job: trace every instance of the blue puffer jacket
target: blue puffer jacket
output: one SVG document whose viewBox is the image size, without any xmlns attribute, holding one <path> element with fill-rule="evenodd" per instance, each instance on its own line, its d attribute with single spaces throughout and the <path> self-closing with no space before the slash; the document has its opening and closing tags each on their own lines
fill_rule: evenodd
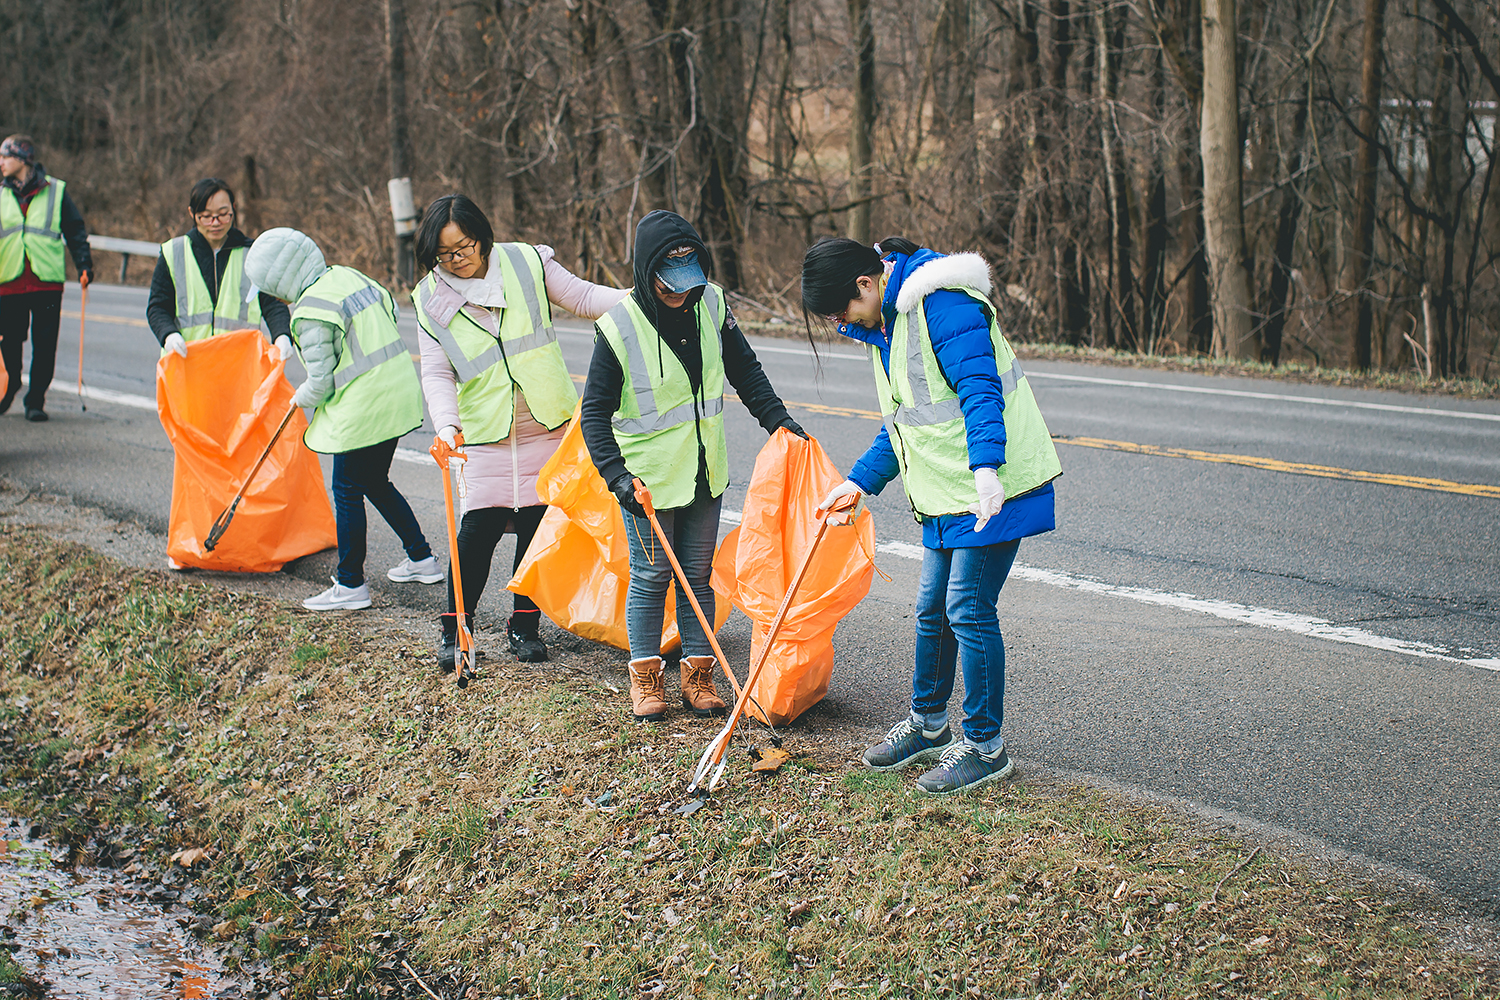
<svg viewBox="0 0 1500 1000">
<path fill-rule="evenodd" d="M 964 417 L 971 468 L 1002 466 L 1005 460 L 1004 400 L 989 332 L 989 319 L 982 304 L 967 294 L 942 287 L 959 282 L 987 292 L 990 284 L 987 265 L 975 253 L 946 256 L 924 248 L 911 255 L 893 254 L 886 258 L 891 267 L 882 304 L 884 327 L 878 331 L 853 324 L 840 325 L 839 333 L 878 348 L 884 368 L 889 373 L 890 331 L 897 315 L 896 303 L 908 281 L 913 284 L 907 293 L 921 295 L 936 359 L 945 378 L 957 394 Z M 1055 496 L 1051 482 L 1022 496 L 1006 500 L 999 514 L 992 518 L 982 532 L 974 532 L 975 516 L 967 513 L 923 519 L 923 545 L 929 548 L 953 548 L 992 545 L 1055 529 Z M 865 492 L 877 496 L 900 471 L 886 428 L 882 427 L 871 446 L 856 464 L 848 477 Z"/>
</svg>

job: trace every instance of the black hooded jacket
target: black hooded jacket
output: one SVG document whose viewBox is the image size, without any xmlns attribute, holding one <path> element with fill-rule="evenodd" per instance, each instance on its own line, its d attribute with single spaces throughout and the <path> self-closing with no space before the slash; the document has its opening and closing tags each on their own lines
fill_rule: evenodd
<svg viewBox="0 0 1500 1000">
<path fill-rule="evenodd" d="M 176 288 L 164 253 L 159 256 L 153 276 L 148 299 L 147 318 L 152 333 L 163 347 L 167 336 L 179 330 L 176 311 Z M 195 227 L 187 233 L 193 258 L 216 303 L 231 250 L 249 246 L 254 242 L 235 226 L 230 229 L 219 251 L 215 253 L 199 230 Z M 261 313 L 272 340 L 282 335 L 290 335 L 290 313 L 287 305 L 263 291 L 258 297 Z"/>
<path fill-rule="evenodd" d="M 694 228 L 678 214 L 659 210 L 647 214 L 637 226 L 634 252 L 634 288 L 631 294 L 685 370 L 696 393 L 701 385 L 703 366 L 695 309 L 702 296 L 702 288 L 691 292 L 682 310 L 669 309 L 654 293 L 654 276 L 669 250 L 685 244 L 695 246 L 706 274 L 711 274 L 711 257 Z M 611 486 L 629 471 L 613 434 L 612 418 L 620 403 L 624 380 L 624 371 L 604 335 L 596 330 L 596 339 L 581 406 L 581 427 L 590 455 L 606 484 Z M 788 420 L 788 414 L 726 304 L 719 340 L 726 379 L 769 435 Z M 708 497 L 706 458 L 700 442 L 696 494 L 699 499 Z"/>
</svg>

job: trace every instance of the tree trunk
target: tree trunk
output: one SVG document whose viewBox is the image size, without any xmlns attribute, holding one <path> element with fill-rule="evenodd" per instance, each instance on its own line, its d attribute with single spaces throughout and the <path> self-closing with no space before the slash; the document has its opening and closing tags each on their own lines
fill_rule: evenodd
<svg viewBox="0 0 1500 1000">
<path fill-rule="evenodd" d="M 1138 324 L 1132 260 L 1132 244 L 1129 184 L 1114 118 L 1118 70 L 1118 53 L 1123 41 L 1123 26 L 1118 16 L 1111 14 L 1107 0 L 1102 0 L 1094 13 L 1100 106 L 1100 137 L 1105 166 L 1111 226 L 1111 268 L 1112 286 L 1104 290 L 1112 300 L 1109 304 L 1120 320 L 1120 336 L 1110 345 L 1134 352 L 1138 347 Z"/>
<path fill-rule="evenodd" d="M 875 47 L 870 0 L 848 0 L 848 9 L 855 54 L 855 69 L 852 98 L 852 111 L 849 133 L 849 157 L 850 161 L 849 200 L 853 205 L 848 214 L 846 235 L 862 244 L 872 243 L 871 227 L 872 161 L 872 138 L 875 114 Z"/>
<path fill-rule="evenodd" d="M 1365 371 L 1371 364 L 1372 303 L 1365 287 L 1370 273 L 1373 255 L 1378 173 L 1378 143 L 1379 113 L 1382 85 L 1386 0 L 1365 0 L 1362 76 L 1362 101 L 1358 127 L 1364 139 L 1358 145 L 1355 168 L 1356 189 L 1355 196 L 1354 246 L 1346 264 L 1343 289 L 1357 299 L 1350 324 L 1350 367 Z"/>
<path fill-rule="evenodd" d="M 1259 353 L 1254 341 L 1248 275 L 1244 266 L 1245 252 L 1241 186 L 1242 150 L 1239 122 L 1236 47 L 1236 0 L 1204 0 L 1202 10 L 1203 62 L 1203 93 L 1200 133 L 1203 172 L 1205 244 L 1209 261 L 1214 328 L 1213 355 L 1217 358 L 1257 358 Z"/>
<path fill-rule="evenodd" d="M 388 85 L 387 90 L 387 104 L 389 128 L 389 169 L 391 178 L 407 178 L 411 174 L 406 92 L 404 0 L 386 0 Z M 415 274 L 412 236 L 393 236 L 396 280 L 409 288 L 414 283 Z"/>
<path fill-rule="evenodd" d="M 1141 349 L 1147 353 L 1155 353 L 1165 329 L 1167 300 L 1166 275 L 1168 241 L 1166 168 L 1159 143 L 1153 145 L 1147 159 L 1145 231 L 1142 266 L 1142 290 L 1144 313 Z M 1153 116 L 1158 123 L 1164 121 L 1166 101 L 1165 72 L 1163 54 L 1157 49 L 1151 76 L 1151 101 Z"/>
<path fill-rule="evenodd" d="M 1274 366 L 1278 364 L 1284 330 L 1291 276 L 1291 263 L 1303 199 L 1294 179 L 1301 170 L 1303 144 L 1310 107 L 1310 95 L 1304 89 L 1304 98 L 1294 116 L 1291 143 L 1291 155 L 1286 165 L 1287 183 L 1279 210 L 1277 231 L 1267 310 L 1268 317 L 1263 336 L 1262 359 Z"/>
</svg>

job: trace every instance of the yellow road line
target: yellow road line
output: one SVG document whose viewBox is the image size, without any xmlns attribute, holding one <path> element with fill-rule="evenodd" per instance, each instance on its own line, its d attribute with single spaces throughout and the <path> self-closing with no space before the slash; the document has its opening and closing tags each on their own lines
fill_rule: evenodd
<svg viewBox="0 0 1500 1000">
<path fill-rule="evenodd" d="M 103 323 L 126 325 L 144 327 L 149 327 L 149 323 L 144 319 L 132 317 L 124 317 L 104 314 L 90 313 L 87 318 Z M 62 318 L 78 319 L 81 314 L 73 311 L 61 311 Z"/>
<path fill-rule="evenodd" d="M 1208 452 L 1179 448 L 1172 448 L 1085 437 L 1056 437 L 1058 443 L 1106 450 L 1244 466 L 1276 472 L 1343 480 L 1365 482 L 1482 497 L 1500 498 L 1500 486 L 1462 483 L 1430 478 L 1381 473 L 1283 461 L 1269 458 Z"/>
</svg>

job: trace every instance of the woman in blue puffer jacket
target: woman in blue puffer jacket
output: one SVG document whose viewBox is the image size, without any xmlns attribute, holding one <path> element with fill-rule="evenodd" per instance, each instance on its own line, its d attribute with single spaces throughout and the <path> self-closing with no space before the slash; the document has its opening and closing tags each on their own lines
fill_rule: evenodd
<svg viewBox="0 0 1500 1000">
<path fill-rule="evenodd" d="M 916 608 L 916 640 L 911 711 L 863 756 L 870 767 L 887 771 L 938 762 L 917 781 L 922 792 L 948 795 L 1000 780 L 1013 770 L 1003 739 L 1004 648 L 995 605 L 1022 538 L 1055 528 L 1053 481 L 1062 469 L 1024 373 L 996 323 L 988 266 L 977 253 L 945 255 L 893 237 L 871 247 L 848 239 L 826 239 L 807 250 L 802 271 L 803 308 L 836 324 L 841 334 L 869 345 L 885 425 L 849 475 L 819 505 L 826 509 L 848 494 L 878 494 L 899 472 L 916 518 L 923 526 L 924 556 Z M 956 739 L 946 713 L 961 650 L 965 689 L 963 734 Z"/>
</svg>

